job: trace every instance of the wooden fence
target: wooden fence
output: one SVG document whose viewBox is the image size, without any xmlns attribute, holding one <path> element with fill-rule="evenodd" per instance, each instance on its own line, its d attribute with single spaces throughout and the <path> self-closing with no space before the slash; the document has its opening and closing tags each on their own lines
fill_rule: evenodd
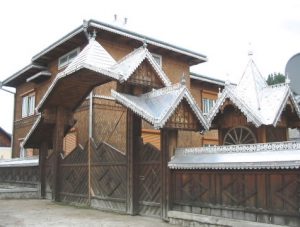
<svg viewBox="0 0 300 227">
<path fill-rule="evenodd" d="M 0 163 L 0 183 L 5 184 L 7 184 L 19 186 L 34 187 L 38 187 L 40 180 L 40 173 L 38 163 L 38 157 L 34 157 L 30 159 L 22 159 L 4 160 L 4 161 Z"/>
<path fill-rule="evenodd" d="M 200 170 L 194 171 L 188 170 L 184 171 L 174 170 L 172 173 L 172 209 L 187 212 L 231 218 L 294 226 L 300 226 L 300 174 L 298 170 L 277 170 L 247 171 L 231 171 L 227 170 L 221 171 L 210 171 Z"/>
</svg>

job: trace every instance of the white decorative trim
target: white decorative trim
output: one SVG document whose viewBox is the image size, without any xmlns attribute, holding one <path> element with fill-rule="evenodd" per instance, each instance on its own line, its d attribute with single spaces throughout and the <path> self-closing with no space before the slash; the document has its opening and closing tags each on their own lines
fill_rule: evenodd
<svg viewBox="0 0 300 227">
<path fill-rule="evenodd" d="M 170 169 L 300 169 L 300 142 L 290 141 L 285 142 L 252 144 L 239 145 L 203 147 L 193 148 L 177 148 L 175 153 L 168 165 Z"/>
<path fill-rule="evenodd" d="M 300 142 L 292 141 L 286 141 L 284 142 L 265 143 L 249 144 L 232 145 L 220 146 L 201 147 L 185 148 L 177 148 L 176 151 L 176 155 L 184 156 L 189 155 L 213 154 L 232 153 L 244 153 L 259 152 L 263 151 L 268 152 L 280 151 L 281 152 L 285 150 L 288 151 L 292 151 L 299 152 L 300 148 Z"/>
</svg>

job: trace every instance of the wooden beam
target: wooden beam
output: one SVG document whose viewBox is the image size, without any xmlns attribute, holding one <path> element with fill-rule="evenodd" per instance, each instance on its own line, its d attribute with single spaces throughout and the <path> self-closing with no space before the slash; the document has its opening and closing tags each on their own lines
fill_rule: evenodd
<svg viewBox="0 0 300 227">
<path fill-rule="evenodd" d="M 48 152 L 48 145 L 46 141 L 45 141 L 40 145 L 39 154 L 39 159 L 40 177 L 40 182 L 41 198 L 45 199 L 46 197 L 46 159 Z"/>
<path fill-rule="evenodd" d="M 126 154 L 127 162 L 127 197 L 126 195 L 127 201 L 127 213 L 131 215 L 136 215 L 138 212 L 138 168 L 137 170 L 138 154 L 141 143 L 141 118 L 133 113 L 131 110 L 127 110 L 127 150 Z"/>
<path fill-rule="evenodd" d="M 162 219 L 164 220 L 168 220 L 168 216 L 167 214 L 170 209 L 170 204 L 172 199 L 171 194 L 171 176 L 170 171 L 168 167 L 168 163 L 173 155 L 175 150 L 177 146 L 178 130 L 170 130 L 164 129 L 162 130 L 161 131 L 161 186 L 162 192 L 161 201 Z"/>
<path fill-rule="evenodd" d="M 52 186 L 52 200 L 57 201 L 59 201 L 59 194 L 60 188 L 59 184 L 60 168 L 60 164 L 61 154 L 63 151 L 63 142 L 65 125 L 66 119 L 66 110 L 62 107 L 58 106 L 60 107 L 57 107 L 56 118 L 56 123 L 53 135 L 53 156 L 54 154 L 52 165 L 52 179 L 53 177 Z"/>
</svg>

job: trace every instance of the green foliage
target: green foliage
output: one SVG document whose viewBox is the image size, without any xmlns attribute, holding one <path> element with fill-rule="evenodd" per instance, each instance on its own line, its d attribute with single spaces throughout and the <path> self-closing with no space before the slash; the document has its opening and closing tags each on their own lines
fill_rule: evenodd
<svg viewBox="0 0 300 227">
<path fill-rule="evenodd" d="M 283 74 L 279 73 L 271 73 L 273 74 L 269 74 L 267 80 L 267 84 L 269 85 L 273 85 L 283 83 L 285 82 L 285 76 Z"/>
</svg>

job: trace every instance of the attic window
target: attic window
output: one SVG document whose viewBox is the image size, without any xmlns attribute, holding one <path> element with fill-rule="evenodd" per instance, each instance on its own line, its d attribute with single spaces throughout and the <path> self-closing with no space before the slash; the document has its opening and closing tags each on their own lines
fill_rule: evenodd
<svg viewBox="0 0 300 227">
<path fill-rule="evenodd" d="M 151 53 L 156 63 L 160 66 L 162 66 L 162 56 L 157 54 Z"/>
<path fill-rule="evenodd" d="M 77 48 L 60 57 L 58 61 L 58 69 L 60 69 L 66 66 L 70 63 L 71 63 L 74 58 L 79 54 L 80 50 L 81 49 Z"/>
</svg>

